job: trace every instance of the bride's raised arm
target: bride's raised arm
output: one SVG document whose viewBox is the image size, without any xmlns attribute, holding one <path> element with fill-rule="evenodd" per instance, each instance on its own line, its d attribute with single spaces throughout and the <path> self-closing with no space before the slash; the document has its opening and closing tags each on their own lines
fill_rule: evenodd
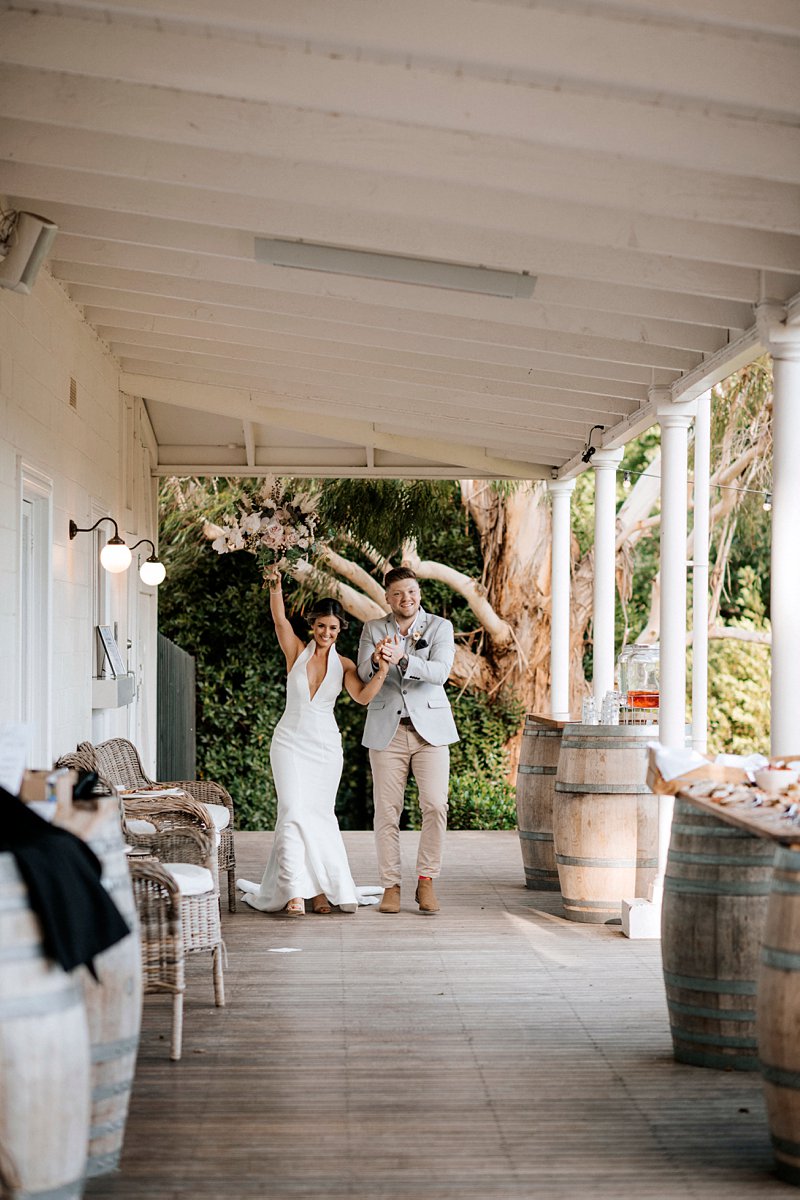
<svg viewBox="0 0 800 1200">
<path fill-rule="evenodd" d="M 270 608 L 279 644 L 285 655 L 288 670 L 290 670 L 305 647 L 303 643 L 294 631 L 286 615 L 282 591 L 282 584 L 280 572 L 276 567 L 267 577 L 270 595 Z"/>
<path fill-rule="evenodd" d="M 384 658 L 379 658 L 379 668 L 368 682 L 364 683 L 359 676 L 356 665 L 352 660 L 342 657 L 342 663 L 344 674 L 344 686 L 350 696 L 359 704 L 366 705 L 378 694 L 387 676 L 390 664 Z"/>
</svg>

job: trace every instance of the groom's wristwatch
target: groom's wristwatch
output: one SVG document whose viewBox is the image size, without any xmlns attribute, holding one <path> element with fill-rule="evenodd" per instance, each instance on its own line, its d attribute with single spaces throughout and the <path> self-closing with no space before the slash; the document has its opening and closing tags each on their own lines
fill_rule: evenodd
<svg viewBox="0 0 800 1200">
<path fill-rule="evenodd" d="M 401 674 L 405 674 L 408 668 L 409 662 L 408 655 L 404 655 L 398 662 L 398 666 Z"/>
</svg>

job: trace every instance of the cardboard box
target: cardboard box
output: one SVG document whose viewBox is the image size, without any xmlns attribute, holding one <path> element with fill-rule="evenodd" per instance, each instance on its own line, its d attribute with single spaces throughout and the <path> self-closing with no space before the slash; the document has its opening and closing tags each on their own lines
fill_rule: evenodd
<svg viewBox="0 0 800 1200">
<path fill-rule="evenodd" d="M 25 770 L 20 790 L 20 798 L 27 803 L 42 803 L 48 799 L 48 790 L 47 779 L 52 774 L 52 770 Z M 73 788 L 78 779 L 78 773 L 74 770 L 70 770 L 58 776 L 55 789 L 56 797 L 55 807 L 58 818 L 69 812 L 72 807 L 72 796 Z"/>
</svg>

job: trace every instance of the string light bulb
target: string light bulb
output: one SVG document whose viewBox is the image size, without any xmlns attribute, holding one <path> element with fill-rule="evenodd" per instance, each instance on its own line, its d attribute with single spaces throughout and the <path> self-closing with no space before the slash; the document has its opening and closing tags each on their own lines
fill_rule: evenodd
<svg viewBox="0 0 800 1200">
<path fill-rule="evenodd" d="M 772 505 L 772 497 L 771 492 L 765 492 L 762 507 L 765 512 L 771 511 Z"/>
<path fill-rule="evenodd" d="M 631 474 L 629 470 L 625 470 L 623 477 L 623 487 L 625 491 L 629 491 L 631 487 Z"/>
</svg>

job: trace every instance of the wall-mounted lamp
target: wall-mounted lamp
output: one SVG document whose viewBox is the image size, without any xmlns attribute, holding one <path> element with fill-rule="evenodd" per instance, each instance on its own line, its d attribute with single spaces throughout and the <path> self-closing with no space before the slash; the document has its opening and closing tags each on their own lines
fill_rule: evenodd
<svg viewBox="0 0 800 1200">
<path fill-rule="evenodd" d="M 152 554 L 140 566 L 139 571 L 140 577 L 145 584 L 151 586 L 158 586 L 164 579 L 166 575 L 166 570 L 162 562 L 158 559 L 154 543 L 149 539 L 142 539 L 130 549 L 135 551 L 140 545 L 147 544 L 151 546 Z"/>
<path fill-rule="evenodd" d="M 595 430 L 604 431 L 605 426 L 597 424 L 593 426 L 590 431 L 587 443 L 581 455 L 581 459 L 584 463 L 588 464 L 598 448 L 592 445 L 592 438 Z"/>
<path fill-rule="evenodd" d="M 80 529 L 72 519 L 69 523 L 69 536 L 71 541 L 80 532 L 92 532 L 104 521 L 111 521 L 114 527 L 114 534 L 103 548 L 100 555 L 101 564 L 109 573 L 116 574 L 122 573 L 128 569 L 132 560 L 131 551 L 119 535 L 117 522 L 112 517 L 101 517 L 90 527 Z"/>
</svg>

